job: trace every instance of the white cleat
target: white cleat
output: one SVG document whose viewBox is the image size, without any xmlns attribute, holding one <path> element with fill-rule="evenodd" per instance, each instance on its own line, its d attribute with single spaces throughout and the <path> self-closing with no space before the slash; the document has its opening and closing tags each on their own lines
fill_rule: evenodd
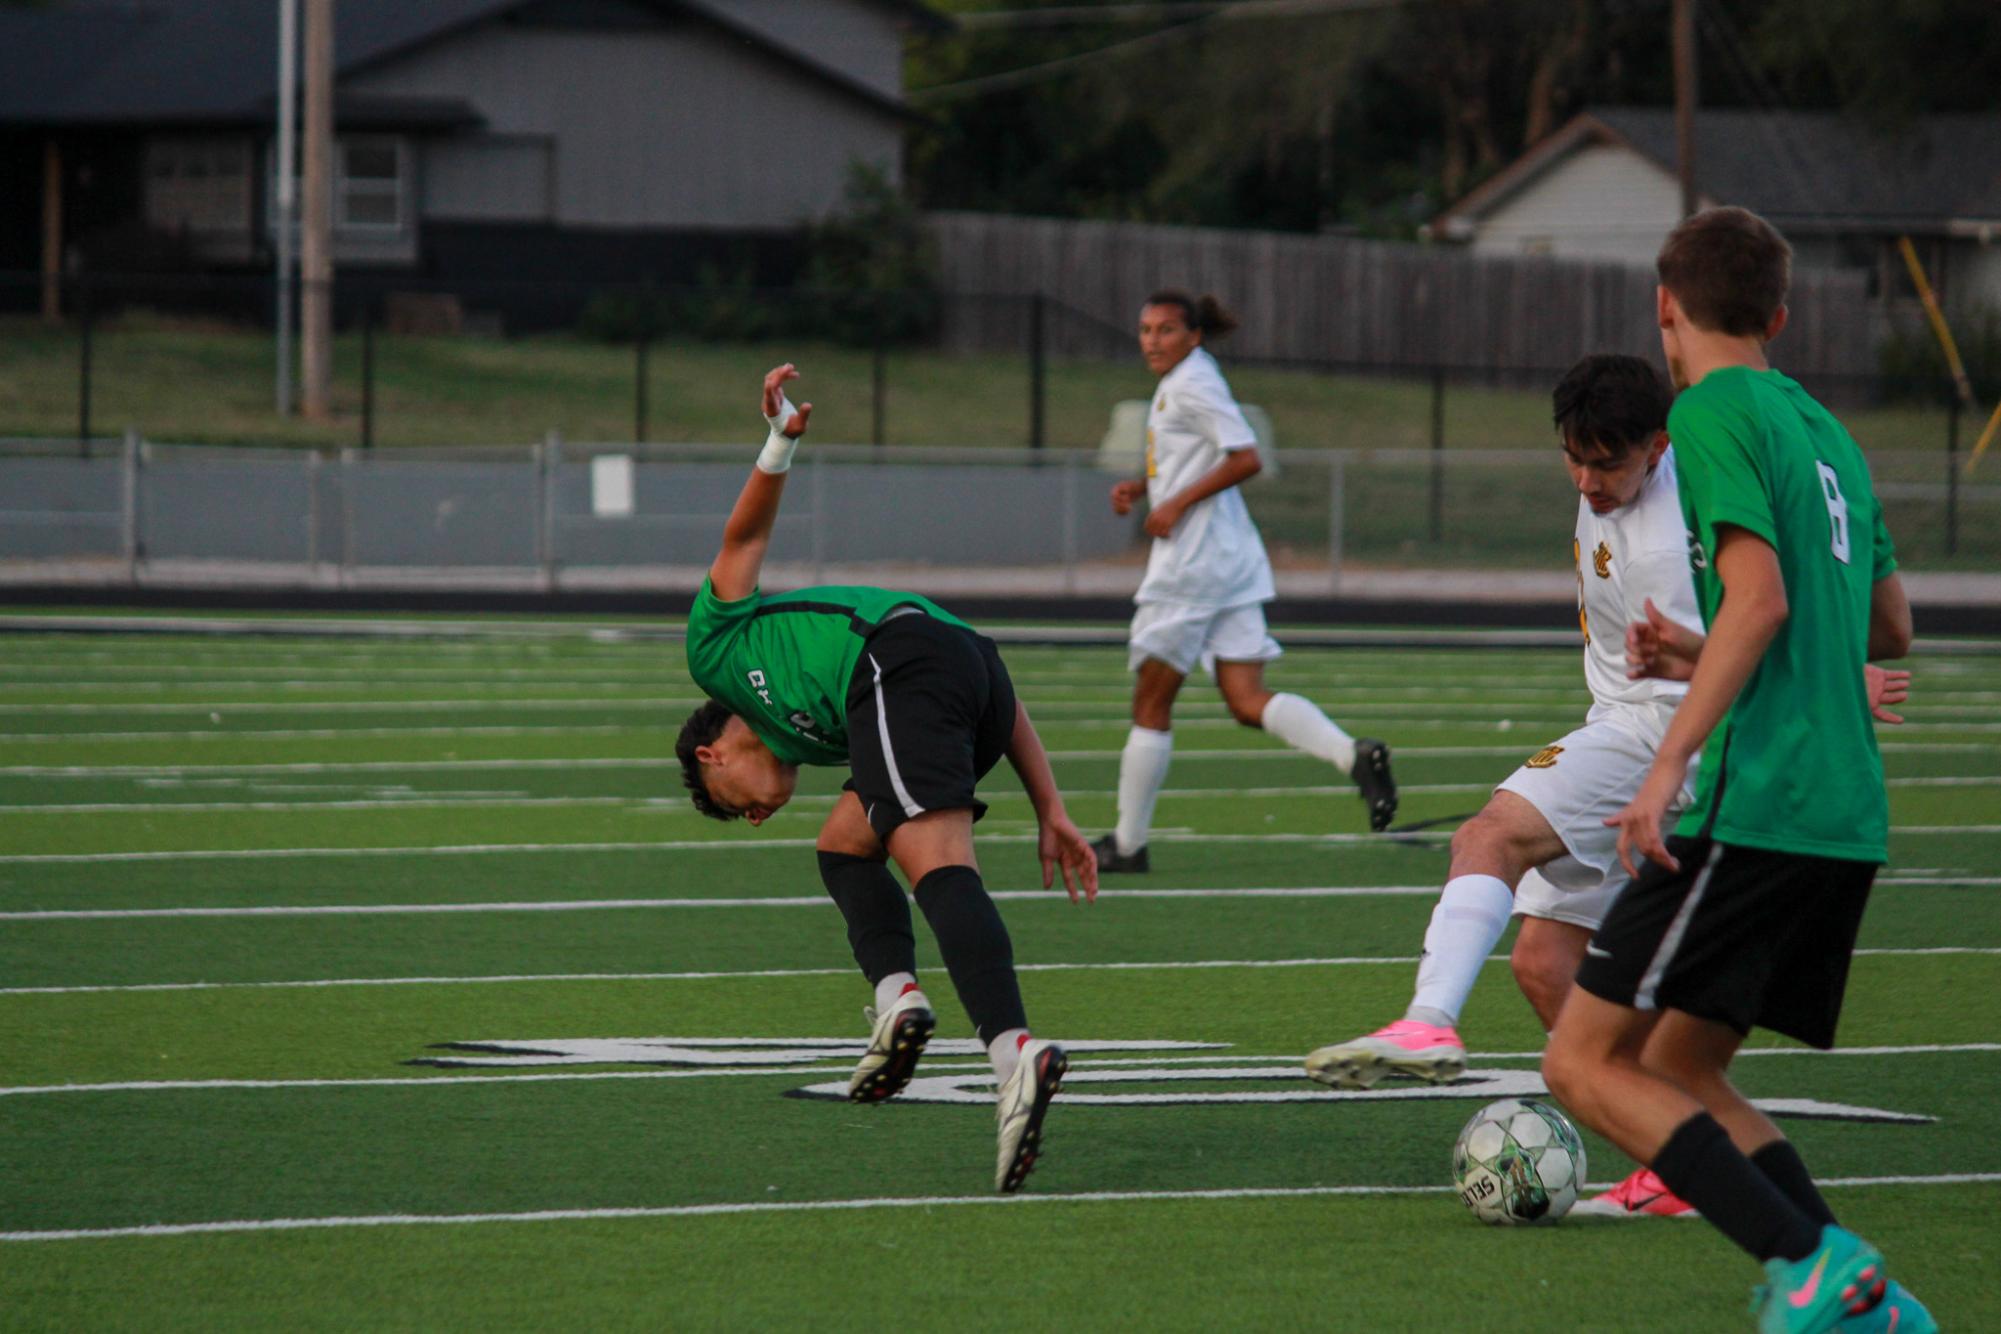
<svg viewBox="0 0 2001 1334">
<path fill-rule="evenodd" d="M 1021 1187 L 1041 1154 L 1041 1126 L 1051 1099 L 1059 1091 L 1061 1079 L 1067 1070 L 1067 1055 L 1060 1045 L 1032 1038 L 1020 1049 L 1018 1066 L 1000 1088 L 997 1107 L 998 1155 L 995 1184 L 1000 1193 L 1013 1193 Z"/>
<path fill-rule="evenodd" d="M 849 1082 L 849 1098 L 856 1103 L 879 1103 L 893 1096 L 908 1084 L 937 1024 L 924 993 L 912 987 L 879 1015 L 869 1006 L 863 1012 L 873 1026 L 869 1045 Z"/>
<path fill-rule="evenodd" d="M 1435 1084 L 1449 1083 L 1463 1073 L 1466 1063 L 1465 1047 L 1454 1029 L 1401 1019 L 1372 1034 L 1315 1050 L 1305 1059 L 1306 1072 L 1314 1081 L 1343 1090 L 1368 1090 L 1389 1074 L 1405 1075 Z"/>
</svg>

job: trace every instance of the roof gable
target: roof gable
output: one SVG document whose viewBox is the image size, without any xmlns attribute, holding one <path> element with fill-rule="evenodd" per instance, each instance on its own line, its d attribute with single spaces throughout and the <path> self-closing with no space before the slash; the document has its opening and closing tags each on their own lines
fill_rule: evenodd
<svg viewBox="0 0 2001 1334">
<path fill-rule="evenodd" d="M 77 8 L 22 9 L 0 6 L 0 124 L 71 125 L 264 120 L 276 96 L 276 5 L 270 0 L 148 0 L 144 6 L 118 12 Z M 536 4 L 541 0 L 343 0 L 335 9 L 335 57 L 341 75 L 355 72 Z M 785 62 L 812 78 L 890 114 L 909 115 L 903 103 L 703 0 L 616 0 L 616 9 L 690 17 Z M 923 5 L 877 0 L 903 13 Z M 605 0 L 588 0 L 609 16 Z"/>
<path fill-rule="evenodd" d="M 2001 115 L 1944 115 L 1922 118 L 1898 136 L 1875 133 L 1834 113 L 1771 113 L 1723 109 L 1699 111 L 1695 123 L 1696 184 L 1704 197 L 1749 208 L 1793 231 L 1941 230 L 1955 222 L 2001 218 Z M 1577 150 L 1591 144 L 1615 144 L 1635 152 L 1672 176 L 1677 171 L 1674 113 L 1666 108 L 1607 107 L 1586 110 L 1438 216 L 1429 227 L 1434 235 L 1461 235 L 1547 172 L 1559 169 Z"/>
</svg>

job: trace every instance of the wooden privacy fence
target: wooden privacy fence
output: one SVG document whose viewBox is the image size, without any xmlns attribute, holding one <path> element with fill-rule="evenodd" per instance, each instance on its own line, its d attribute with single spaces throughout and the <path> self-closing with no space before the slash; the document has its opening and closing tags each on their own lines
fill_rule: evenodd
<svg viewBox="0 0 2001 1334">
<path fill-rule="evenodd" d="M 1048 353 L 1074 357 L 1124 353 L 1145 295 L 1165 285 L 1218 294 L 1243 322 L 1228 346 L 1234 359 L 1416 369 L 1430 367 L 1547 373 L 1595 350 L 1658 356 L 1654 276 L 1650 268 L 1529 256 L 1487 256 L 1449 247 L 1290 234 L 946 212 L 929 215 L 947 294 L 1043 295 L 1063 309 L 1089 318 L 1049 318 L 1043 333 Z M 1796 375 L 1863 377 L 1877 374 L 1877 319 L 1860 274 L 1796 271 L 1780 362 Z M 1027 303 L 948 302 L 944 338 L 957 351 L 1015 349 L 1024 346 Z"/>
</svg>

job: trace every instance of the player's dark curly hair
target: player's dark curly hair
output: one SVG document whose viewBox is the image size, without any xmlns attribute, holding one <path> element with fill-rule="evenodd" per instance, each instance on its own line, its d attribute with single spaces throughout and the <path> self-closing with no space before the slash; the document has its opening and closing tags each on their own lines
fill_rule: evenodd
<svg viewBox="0 0 2001 1334">
<path fill-rule="evenodd" d="M 1239 327 L 1239 321 L 1214 295 L 1206 294 L 1197 299 L 1182 289 L 1164 289 L 1151 294 L 1144 304 L 1148 306 L 1171 305 L 1181 307 L 1186 326 L 1202 334 L 1205 340 L 1221 339 Z"/>
<path fill-rule="evenodd" d="M 713 819 L 728 821 L 741 818 L 741 812 L 729 811 L 718 805 L 708 791 L 700 760 L 696 754 L 698 747 L 713 745 L 733 715 L 731 710 L 717 700 L 709 699 L 696 709 L 683 726 L 676 743 L 676 755 L 683 769 L 684 782 L 690 793 L 693 804 L 700 813 Z"/>
<path fill-rule="evenodd" d="M 1615 457 L 1650 444 L 1658 432 L 1665 429 L 1673 394 L 1664 375 L 1650 363 L 1633 355 L 1595 354 L 1582 358 L 1564 376 L 1553 390 L 1553 419 L 1562 439 L 1570 445 L 1598 450 Z"/>
</svg>

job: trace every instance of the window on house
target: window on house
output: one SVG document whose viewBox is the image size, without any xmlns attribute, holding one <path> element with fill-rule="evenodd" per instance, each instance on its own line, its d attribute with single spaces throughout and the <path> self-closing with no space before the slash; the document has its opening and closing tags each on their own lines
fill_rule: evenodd
<svg viewBox="0 0 2001 1334">
<path fill-rule="evenodd" d="M 160 138 L 147 143 L 145 216 L 150 225 L 166 231 L 204 233 L 238 233 L 248 231 L 251 221 L 251 155 L 248 142 L 231 138 Z"/>
<path fill-rule="evenodd" d="M 335 227 L 377 230 L 400 230 L 405 226 L 408 172 L 407 155 L 402 141 L 390 138 L 354 138 L 341 140 L 337 161 Z"/>
</svg>

